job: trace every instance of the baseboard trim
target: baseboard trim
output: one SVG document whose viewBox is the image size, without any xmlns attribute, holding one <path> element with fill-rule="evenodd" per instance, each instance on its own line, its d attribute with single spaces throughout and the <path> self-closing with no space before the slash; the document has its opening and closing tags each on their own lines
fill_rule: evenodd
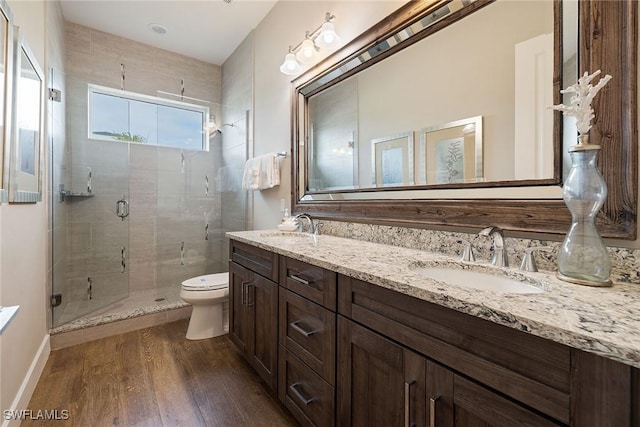
<svg viewBox="0 0 640 427">
<path fill-rule="evenodd" d="M 46 334 L 41 343 L 39 348 L 21 385 L 10 408 L 3 408 L 3 411 L 8 410 L 13 412 L 28 408 L 29 402 L 35 390 L 37 384 L 46 364 L 51 350 L 50 343 L 50 335 Z M 21 419 L 12 419 L 6 420 L 3 412 L 2 417 L 4 420 L 2 427 L 18 427 L 21 423 Z"/>
</svg>

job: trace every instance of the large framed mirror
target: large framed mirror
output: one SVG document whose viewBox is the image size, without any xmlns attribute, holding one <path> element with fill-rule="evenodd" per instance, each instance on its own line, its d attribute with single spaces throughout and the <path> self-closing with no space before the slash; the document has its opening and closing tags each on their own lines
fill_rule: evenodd
<svg viewBox="0 0 640 427">
<path fill-rule="evenodd" d="M 552 112 L 546 107 L 561 102 L 560 89 L 573 83 L 580 73 L 600 69 L 614 78 L 595 100 L 596 117 L 590 138 L 603 146 L 599 166 L 609 188 L 609 196 L 596 221 L 604 237 L 635 239 L 637 200 L 637 3 L 633 1 L 567 0 L 519 1 L 497 0 L 411 1 L 292 82 L 292 199 L 294 212 L 304 211 L 320 218 L 421 227 L 430 226 L 476 227 L 493 224 L 508 230 L 565 234 L 571 221 L 561 195 L 562 175 L 568 171 L 565 148 L 576 142 L 576 130 L 557 112 Z M 402 180 L 410 185 L 379 185 L 373 179 L 375 141 L 387 136 L 413 134 L 412 165 L 398 147 L 395 170 L 415 175 Z M 437 129 L 469 117 L 481 117 L 481 150 L 458 150 L 455 158 L 450 155 L 457 145 L 464 146 L 466 128 L 457 129 L 458 135 L 436 134 L 435 143 L 421 143 L 425 129 Z M 462 179 L 435 179 L 439 170 L 453 162 Z"/>
</svg>

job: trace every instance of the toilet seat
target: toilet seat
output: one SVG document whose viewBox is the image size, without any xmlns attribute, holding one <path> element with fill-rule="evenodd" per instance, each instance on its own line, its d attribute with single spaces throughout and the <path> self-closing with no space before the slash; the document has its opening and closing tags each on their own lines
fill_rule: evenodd
<svg viewBox="0 0 640 427">
<path fill-rule="evenodd" d="M 228 287 L 228 273 L 215 273 L 217 274 L 212 274 L 195 277 L 182 282 L 182 289 L 189 291 L 208 291 L 222 289 Z"/>
</svg>

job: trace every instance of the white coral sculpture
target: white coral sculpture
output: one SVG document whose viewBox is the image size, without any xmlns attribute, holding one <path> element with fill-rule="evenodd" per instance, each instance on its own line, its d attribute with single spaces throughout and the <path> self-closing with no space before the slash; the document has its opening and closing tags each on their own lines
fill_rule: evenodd
<svg viewBox="0 0 640 427">
<path fill-rule="evenodd" d="M 565 89 L 560 91 L 562 94 L 569 93 L 575 93 L 570 100 L 570 106 L 566 106 L 562 104 L 552 106 L 551 109 L 562 111 L 565 116 L 572 116 L 576 118 L 576 124 L 579 135 L 586 135 L 591 128 L 591 120 L 595 117 L 591 103 L 596 95 L 608 82 L 612 77 L 608 74 L 601 78 L 594 87 L 590 82 L 602 72 L 598 70 L 590 75 L 586 71 L 576 84 L 572 85 Z"/>
</svg>

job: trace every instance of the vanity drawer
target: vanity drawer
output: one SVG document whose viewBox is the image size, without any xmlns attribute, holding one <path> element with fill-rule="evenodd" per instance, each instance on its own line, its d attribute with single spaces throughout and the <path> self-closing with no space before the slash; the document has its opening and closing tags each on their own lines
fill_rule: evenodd
<svg viewBox="0 0 640 427">
<path fill-rule="evenodd" d="M 430 358 L 486 385 L 564 423 L 568 423 L 570 418 L 571 354 L 569 347 L 504 326 L 355 279 L 340 275 L 338 279 L 339 299 L 339 313 L 344 315 Z"/>
<path fill-rule="evenodd" d="M 231 240 L 229 253 L 230 255 L 230 260 L 251 270 L 277 283 L 279 270 L 278 265 L 278 254 L 257 247 L 233 240 Z"/>
<path fill-rule="evenodd" d="M 282 257 L 281 262 L 281 285 L 302 296 L 333 311 L 336 311 L 336 273 L 290 258 Z"/>
<path fill-rule="evenodd" d="M 279 296 L 279 314 L 280 344 L 300 359 L 330 384 L 335 386 L 335 366 L 336 314 L 286 289 L 281 289 Z"/>
<path fill-rule="evenodd" d="M 278 394 L 281 401 L 302 425 L 331 426 L 335 425 L 334 415 L 335 411 L 335 389 L 290 352 L 284 348 L 280 346 L 280 355 Z"/>
</svg>

